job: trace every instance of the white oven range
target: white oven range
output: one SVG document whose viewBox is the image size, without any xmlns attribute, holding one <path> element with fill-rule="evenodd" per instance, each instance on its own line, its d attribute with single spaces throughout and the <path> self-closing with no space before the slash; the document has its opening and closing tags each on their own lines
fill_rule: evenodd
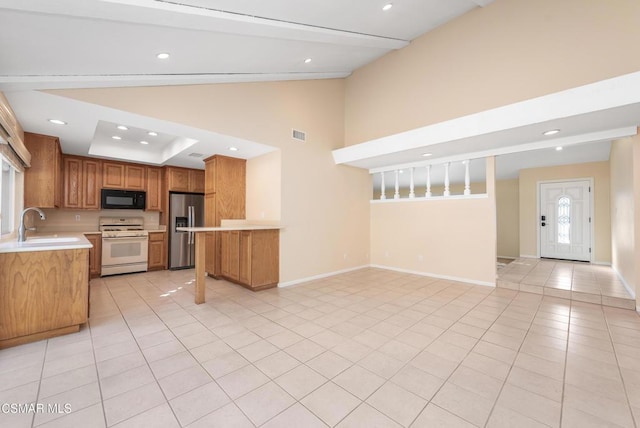
<svg viewBox="0 0 640 428">
<path fill-rule="evenodd" d="M 101 217 L 99 221 L 99 227 L 102 234 L 102 259 L 101 276 L 105 276 L 125 273 L 142 272 L 147 271 L 148 265 L 148 233 L 144 228 L 144 217 Z"/>
</svg>

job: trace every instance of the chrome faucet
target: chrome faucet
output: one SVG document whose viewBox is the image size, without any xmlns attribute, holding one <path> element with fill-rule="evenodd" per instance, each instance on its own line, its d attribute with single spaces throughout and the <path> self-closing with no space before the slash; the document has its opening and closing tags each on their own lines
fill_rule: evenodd
<svg viewBox="0 0 640 428">
<path fill-rule="evenodd" d="M 26 230 L 36 230 L 36 227 L 30 228 L 26 228 L 25 223 L 25 214 L 30 211 L 36 211 L 39 213 L 41 221 L 46 219 L 45 213 L 38 207 L 29 207 L 24 209 L 21 213 L 20 218 L 20 223 L 18 233 L 18 242 L 24 242 L 26 239 Z"/>
</svg>

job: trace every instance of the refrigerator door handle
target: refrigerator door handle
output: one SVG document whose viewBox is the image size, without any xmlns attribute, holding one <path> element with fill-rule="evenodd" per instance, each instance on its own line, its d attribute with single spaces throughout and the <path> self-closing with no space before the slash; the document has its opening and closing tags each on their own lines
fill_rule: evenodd
<svg viewBox="0 0 640 428">
<path fill-rule="evenodd" d="M 188 221 L 189 227 L 193 227 L 194 223 L 193 212 L 193 206 L 188 206 Z M 189 235 L 188 242 L 190 245 L 193 244 L 193 233 L 189 231 Z"/>
<path fill-rule="evenodd" d="M 191 211 L 189 206 L 187 206 L 187 227 L 191 227 Z M 187 232 L 187 244 L 189 245 L 191 242 L 191 237 L 190 232 Z"/>
</svg>

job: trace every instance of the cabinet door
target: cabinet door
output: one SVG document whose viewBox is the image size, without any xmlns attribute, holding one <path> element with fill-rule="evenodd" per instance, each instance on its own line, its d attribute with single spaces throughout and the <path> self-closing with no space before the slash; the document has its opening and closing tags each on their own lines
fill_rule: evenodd
<svg viewBox="0 0 640 428">
<path fill-rule="evenodd" d="M 205 226 L 210 227 L 216 227 L 220 225 L 216 218 L 216 194 L 206 194 L 205 197 L 205 214 L 204 212 L 205 220 Z"/>
<path fill-rule="evenodd" d="M 205 232 L 205 252 L 206 256 L 205 263 L 205 269 L 208 275 L 212 276 L 217 275 L 215 266 L 216 248 L 216 232 Z"/>
<path fill-rule="evenodd" d="M 56 138 L 55 144 L 54 165 L 54 198 L 54 207 L 63 207 L 63 169 L 62 154 L 59 142 Z"/>
<path fill-rule="evenodd" d="M 119 163 L 103 162 L 102 168 L 103 172 L 102 188 L 111 188 L 124 189 L 125 185 L 125 176 L 124 165 Z"/>
<path fill-rule="evenodd" d="M 49 136 L 29 133 L 25 131 L 24 136 L 25 146 L 31 154 L 31 167 L 26 169 L 24 176 L 24 207 L 35 206 L 42 208 L 53 208 L 62 206 L 62 178 L 60 174 L 62 167 L 62 162 L 59 142 L 58 138 Z"/>
<path fill-rule="evenodd" d="M 221 232 L 220 236 L 221 242 L 221 271 L 222 275 L 230 279 L 238 281 L 239 275 L 239 231 L 231 231 L 227 232 Z"/>
<path fill-rule="evenodd" d="M 162 211 L 161 202 L 162 198 L 161 185 L 162 181 L 161 178 L 161 174 L 162 170 L 160 168 L 148 167 L 147 170 L 147 185 L 146 189 L 147 193 L 146 204 L 146 211 Z"/>
<path fill-rule="evenodd" d="M 91 278 L 99 277 L 101 273 L 101 239 L 102 239 L 100 234 L 87 234 L 85 236 L 93 246 L 93 248 L 89 249 L 89 273 Z"/>
<path fill-rule="evenodd" d="M 167 170 L 168 178 L 168 190 L 178 192 L 189 192 L 189 169 L 170 168 Z"/>
<path fill-rule="evenodd" d="M 252 255 L 251 240 L 252 232 L 248 231 L 240 231 L 239 252 L 239 281 L 247 285 L 252 285 L 252 277 L 251 273 L 252 269 Z"/>
<path fill-rule="evenodd" d="M 220 262 L 220 270 L 222 275 L 228 277 L 230 276 L 230 257 L 229 252 L 230 244 L 229 246 L 230 236 L 230 232 L 220 232 L 219 235 L 221 249 Z"/>
<path fill-rule="evenodd" d="M 100 209 L 101 202 L 100 198 L 101 180 L 102 177 L 101 172 L 101 161 L 88 160 L 86 159 L 82 161 L 83 170 L 82 203 L 82 208 L 87 209 Z"/>
<path fill-rule="evenodd" d="M 148 269 L 153 270 L 164 269 L 165 265 L 165 245 L 164 247 L 165 233 L 150 233 L 149 236 L 148 261 Z"/>
<path fill-rule="evenodd" d="M 205 194 L 215 193 L 216 189 L 216 157 L 208 159 L 205 163 Z"/>
<path fill-rule="evenodd" d="M 216 193 L 218 200 L 218 206 L 216 215 L 220 219 L 245 219 L 246 179 L 246 160 L 220 156 L 216 161 Z"/>
<path fill-rule="evenodd" d="M 189 184 L 190 192 L 199 193 L 205 193 L 205 174 L 204 170 L 189 170 Z"/>
<path fill-rule="evenodd" d="M 82 170 L 82 159 L 71 157 L 65 157 L 64 162 L 64 202 L 63 206 L 66 208 L 82 209 L 82 187 L 83 183 Z"/>
<path fill-rule="evenodd" d="M 146 185 L 146 181 L 145 167 L 137 165 L 131 165 L 127 164 L 125 167 L 125 189 L 132 190 L 145 190 Z"/>
</svg>

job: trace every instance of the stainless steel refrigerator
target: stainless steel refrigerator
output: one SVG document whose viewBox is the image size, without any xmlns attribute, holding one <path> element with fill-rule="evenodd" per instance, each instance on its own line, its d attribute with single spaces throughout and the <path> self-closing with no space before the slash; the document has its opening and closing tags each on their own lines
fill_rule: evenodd
<svg viewBox="0 0 640 428">
<path fill-rule="evenodd" d="M 180 269 L 193 267 L 195 263 L 195 233 L 177 231 L 176 227 L 200 227 L 204 226 L 204 194 L 170 193 L 169 215 L 170 219 L 169 248 L 169 269 Z"/>
</svg>

